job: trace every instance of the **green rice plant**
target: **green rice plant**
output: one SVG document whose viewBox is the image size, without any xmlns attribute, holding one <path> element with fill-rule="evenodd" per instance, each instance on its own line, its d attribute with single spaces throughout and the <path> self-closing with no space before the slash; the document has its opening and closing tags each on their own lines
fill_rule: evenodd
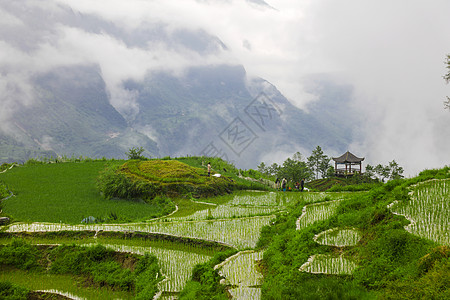
<svg viewBox="0 0 450 300">
<path fill-rule="evenodd" d="M 68 231 L 96 231 L 131 232 L 135 231 L 153 233 L 157 233 L 194 238 L 205 240 L 220 242 L 238 249 L 253 248 L 255 247 L 260 235 L 261 228 L 269 223 L 274 216 L 263 216 L 257 217 L 203 221 L 167 222 L 161 221 L 149 223 L 121 224 L 99 224 L 77 225 L 58 224 L 48 223 L 15 223 L 8 226 L 6 232 L 45 232 Z"/>
<path fill-rule="evenodd" d="M 164 210 L 164 206 L 157 203 L 149 204 L 142 201 L 127 201 L 115 199 L 108 200 L 103 198 L 96 187 L 96 179 L 100 171 L 104 169 L 106 165 L 123 164 L 123 161 L 94 161 L 90 162 L 43 164 L 17 167 L 0 174 L 0 179 L 11 188 L 16 196 L 2 201 L 3 213 L 12 216 L 15 220 L 47 222 L 77 224 L 86 217 L 93 216 L 98 219 L 108 220 L 112 212 L 119 217 L 113 222 L 126 222 L 150 219 L 168 213 Z"/>
<path fill-rule="evenodd" d="M 176 214 L 172 217 L 166 219 L 173 220 L 184 221 L 217 219 L 226 218 L 233 218 L 259 216 L 270 215 L 278 212 L 287 210 L 290 206 L 295 204 L 300 201 L 304 201 L 307 203 L 321 201 L 330 197 L 324 193 L 288 193 L 290 194 L 282 193 L 253 191 L 237 192 L 234 196 L 222 197 L 223 199 L 213 203 L 194 201 L 197 204 L 205 204 L 204 209 L 197 211 L 182 218 L 178 218 L 179 214 Z M 206 199 L 207 202 L 213 199 Z"/>
<path fill-rule="evenodd" d="M 261 288 L 249 287 L 239 287 L 237 288 L 232 288 L 228 289 L 228 290 L 231 295 L 233 299 L 243 299 L 241 300 L 249 299 L 256 300 L 261 299 L 262 294 L 261 293 Z"/>
<path fill-rule="evenodd" d="M 115 251 L 134 253 L 142 255 L 149 253 L 157 257 L 160 265 L 161 271 L 165 279 L 158 284 L 159 290 L 165 292 L 178 292 L 182 290 L 187 282 L 190 278 L 193 269 L 195 265 L 208 261 L 212 257 L 208 255 L 204 255 L 183 251 L 158 248 L 134 246 L 128 246 L 113 244 L 105 244 L 104 246 Z"/>
<path fill-rule="evenodd" d="M 236 254 L 214 268 L 221 270 L 219 272 L 225 279 L 225 283 L 228 285 L 243 287 L 250 287 L 257 286 L 261 285 L 263 277 L 261 273 L 257 271 L 256 262 L 262 260 L 263 256 L 263 252 L 248 251 L 244 251 Z"/>
<path fill-rule="evenodd" d="M 327 219 L 333 215 L 336 211 L 338 207 L 341 200 L 335 200 L 329 201 L 319 203 L 315 203 L 304 206 L 302 211 L 302 215 L 297 219 L 296 226 L 297 230 L 304 228 L 318 221 L 322 221 Z"/>
<path fill-rule="evenodd" d="M 261 216 L 272 215 L 280 210 L 280 208 L 274 207 L 241 207 L 233 206 L 222 205 L 198 211 L 188 216 L 184 217 L 175 217 L 167 218 L 167 220 L 176 221 L 192 221 L 209 220 L 218 219 L 241 218 L 246 217 Z"/>
<path fill-rule="evenodd" d="M 335 199 L 344 197 L 342 193 L 324 193 L 306 192 L 302 193 L 298 192 L 269 192 L 269 193 L 257 191 L 248 191 L 236 195 L 227 205 L 250 206 L 271 206 L 286 207 L 301 201 L 304 203 L 312 203 Z"/>
<path fill-rule="evenodd" d="M 431 180 L 420 183 L 410 187 L 410 201 L 396 201 L 389 205 L 390 210 L 396 214 L 405 216 L 411 223 L 404 228 L 414 234 L 431 240 L 443 245 L 450 245 L 450 179 L 442 179 L 440 180 Z"/>
<path fill-rule="evenodd" d="M 357 267 L 356 263 L 352 260 L 341 256 L 336 256 L 329 254 L 317 254 L 309 257 L 307 262 L 302 265 L 299 270 L 302 272 L 307 272 L 317 274 L 323 273 L 324 274 L 334 274 L 336 275 L 351 274 Z"/>
<path fill-rule="evenodd" d="M 51 298 L 55 296 L 54 295 L 56 295 L 63 296 L 63 297 L 75 300 L 82 300 L 85 298 L 81 298 L 69 292 L 65 292 L 54 289 L 51 289 L 47 290 L 41 290 L 33 291 L 39 293 L 43 293 L 47 294 L 43 297 L 47 297 Z M 57 297 L 59 296 L 56 296 Z"/>
<path fill-rule="evenodd" d="M 230 206 L 277 206 L 284 205 L 280 201 L 279 197 L 279 193 L 271 192 L 267 193 L 251 191 L 242 192 L 234 196 L 232 200 L 227 203 Z"/>
<path fill-rule="evenodd" d="M 355 246 L 361 238 L 361 234 L 359 230 L 355 229 L 343 228 L 345 229 L 339 228 L 334 228 L 322 232 L 314 236 L 314 240 L 318 243 L 324 245 L 340 247 L 351 246 Z"/>
</svg>

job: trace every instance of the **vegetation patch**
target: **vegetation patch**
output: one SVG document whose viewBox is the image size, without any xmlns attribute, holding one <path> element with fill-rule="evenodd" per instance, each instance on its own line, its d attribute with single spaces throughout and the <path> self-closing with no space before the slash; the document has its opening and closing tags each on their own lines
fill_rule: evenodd
<svg viewBox="0 0 450 300">
<path fill-rule="evenodd" d="M 27 299 L 27 297 L 30 292 L 29 290 L 21 286 L 12 283 L 8 281 L 0 281 L 0 299 L 9 300 L 14 300 Z"/>
<path fill-rule="evenodd" d="M 224 176 L 218 177 L 212 176 L 208 176 L 204 169 L 196 168 L 175 160 L 150 160 L 146 161 L 136 160 L 132 160 L 127 162 L 118 168 L 110 169 L 106 170 L 99 178 L 98 183 L 99 188 L 106 198 L 118 198 L 133 199 L 140 198 L 150 203 L 156 199 L 161 202 L 161 198 L 157 198 L 163 195 L 174 197 L 185 197 L 191 195 L 196 198 L 203 197 L 210 197 L 230 193 L 236 188 L 236 184 L 231 178 Z"/>
<path fill-rule="evenodd" d="M 114 167 L 122 165 L 124 161 L 89 161 L 43 164 L 30 164 L 18 166 L 0 174 L 0 178 L 16 196 L 6 199 L 1 202 L 3 213 L 16 221 L 34 221 L 73 224 L 79 224 L 83 219 L 93 216 L 97 222 L 120 223 L 146 220 L 164 215 L 174 210 L 174 205 L 166 198 L 157 199 L 151 204 L 141 201 L 129 201 L 117 199 L 106 200 L 99 192 L 96 186 L 96 180 L 100 172 L 108 166 Z"/>
<path fill-rule="evenodd" d="M 220 299 L 229 299 L 225 285 L 220 284 L 221 276 L 218 269 L 214 267 L 219 264 L 229 257 L 236 253 L 234 249 L 229 251 L 217 253 L 212 259 L 204 263 L 196 265 L 193 271 L 191 280 L 187 282 L 185 288 L 181 291 L 179 299 Z"/>
<path fill-rule="evenodd" d="M 125 253 L 118 253 L 103 246 L 99 245 L 88 247 L 84 247 L 72 245 L 50 246 L 34 246 L 22 240 L 15 240 L 11 243 L 0 247 L 0 265 L 13 267 L 25 270 L 33 270 L 36 272 L 55 274 L 70 274 L 76 276 L 82 276 L 84 279 L 84 284 L 92 285 L 100 287 L 107 286 L 114 289 L 132 292 L 135 294 L 137 299 L 152 299 L 158 290 L 157 285 L 163 278 L 159 270 L 158 260 L 155 256 L 148 254 L 142 256 Z"/>
<path fill-rule="evenodd" d="M 306 187 L 312 190 L 323 192 L 325 191 L 330 192 L 336 192 L 349 191 L 353 192 L 360 191 L 365 191 L 369 190 L 375 186 L 381 186 L 382 184 L 380 181 L 366 176 L 355 175 L 348 178 L 333 177 L 317 179 L 307 182 Z"/>
<path fill-rule="evenodd" d="M 8 195 L 9 197 L 9 193 L 8 190 L 6 186 L 3 182 L 0 181 L 0 202 L 1 204 L 1 200 L 7 197 Z"/>
<path fill-rule="evenodd" d="M 297 299 L 301 298 L 356 299 L 378 298 L 389 299 L 449 299 L 449 266 L 448 247 L 437 247 L 436 239 L 426 239 L 411 234 L 403 227 L 410 222 L 402 216 L 393 214 L 387 206 L 395 200 L 402 202 L 410 198 L 408 187 L 435 177 L 443 179 L 449 177 L 448 167 L 444 169 L 422 172 L 418 178 L 393 180 L 381 186 L 374 186 L 368 193 L 356 194 L 341 201 L 333 214 L 327 218 L 296 228 L 295 224 L 302 212 L 302 207 L 307 204 L 301 201 L 286 214 L 279 214 L 271 226 L 264 227 L 258 245 L 266 248 L 263 259 L 264 281 L 262 287 L 262 295 L 269 299 Z M 361 234 L 361 240 L 354 246 L 338 247 L 314 243 L 314 237 L 333 228 L 358 228 Z M 346 257 L 352 259 L 352 272 L 334 270 L 336 265 L 347 266 L 337 258 Z M 299 271 L 302 267 L 306 271 L 343 274 L 339 275 L 313 274 Z M 446 220 L 446 212 L 434 211 Z M 326 259 L 323 263 L 312 257 Z M 433 196 L 434 201 L 439 202 L 441 198 Z M 448 198 L 448 192 L 443 192 L 444 196 Z M 313 266 L 315 261 L 321 264 Z M 307 270 L 307 266 L 315 268 Z M 428 219 L 434 224 L 433 218 Z"/>
</svg>

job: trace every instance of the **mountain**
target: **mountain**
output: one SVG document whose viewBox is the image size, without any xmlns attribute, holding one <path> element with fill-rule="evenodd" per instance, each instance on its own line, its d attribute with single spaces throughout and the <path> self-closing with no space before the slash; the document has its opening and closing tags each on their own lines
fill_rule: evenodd
<svg viewBox="0 0 450 300">
<path fill-rule="evenodd" d="M 190 155 L 220 156 L 242 168 L 253 168 L 261 161 L 280 161 L 298 151 L 307 154 L 318 145 L 327 150 L 344 152 L 352 141 L 353 130 L 358 126 L 358 121 L 350 106 L 352 88 L 335 84 L 332 79 L 321 76 L 311 77 L 310 92 L 317 97 L 304 111 L 291 104 L 274 85 L 264 79 L 249 77 L 244 67 L 234 62 L 229 46 L 206 28 L 186 28 L 160 20 L 144 22 L 139 26 L 124 27 L 95 13 L 78 13 L 62 2 L 50 16 L 44 6 L 22 6 L 12 1 L 3 5 L 6 11 L 20 21 L 13 34 L 0 31 L 0 37 L 10 54 L 21 53 L 18 57 L 0 66 L 0 102 L 2 106 L 0 113 L 0 161 L 23 161 L 36 156 L 54 157 L 58 155 L 116 158 L 126 158 L 125 152 L 132 147 L 143 147 L 147 151 L 142 155 L 154 157 Z M 246 0 L 252 7 L 259 10 L 273 9 L 263 0 Z"/>
<path fill-rule="evenodd" d="M 156 143 L 144 135 L 133 130 L 110 103 L 103 79 L 100 75 L 97 66 L 76 66 L 56 69 L 35 78 L 33 84 L 36 96 L 32 104 L 22 107 L 15 112 L 7 132 L 0 135 L 0 160 L 5 161 L 23 161 L 33 157 L 42 156 L 47 157 L 60 155 L 73 156 L 103 157 L 110 158 L 119 157 L 123 158 L 126 151 L 133 146 L 142 146 L 148 150 L 147 154 L 158 153 Z"/>
<path fill-rule="evenodd" d="M 181 77 L 162 72 L 148 74 L 141 82 L 129 80 L 124 83 L 124 89 L 135 95 L 137 111 L 132 115 L 121 114 L 110 103 L 108 92 L 98 67 L 90 65 L 59 68 L 36 77 L 33 83 L 37 96 L 33 104 L 16 111 L 9 132 L 0 136 L 1 161 L 22 161 L 34 156 L 79 155 L 92 157 L 123 158 L 128 148 L 141 146 L 146 149 L 145 155 L 155 157 L 163 156 L 196 155 L 220 156 L 245 168 L 254 167 L 259 161 L 267 159 L 279 151 L 289 153 L 309 151 L 318 145 L 339 152 L 344 151 L 351 140 L 351 128 L 346 127 L 344 120 L 351 92 L 347 87 L 334 86 L 325 80 L 320 82 L 321 90 L 317 100 L 310 105 L 308 113 L 292 105 L 273 85 L 262 79 L 248 79 L 244 67 L 237 65 L 221 65 L 189 68 Z"/>
</svg>

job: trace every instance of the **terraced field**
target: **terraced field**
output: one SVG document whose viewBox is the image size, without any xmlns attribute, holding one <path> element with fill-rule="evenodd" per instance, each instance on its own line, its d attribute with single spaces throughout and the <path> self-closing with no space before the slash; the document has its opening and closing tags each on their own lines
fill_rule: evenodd
<svg viewBox="0 0 450 300">
<path fill-rule="evenodd" d="M 159 292 L 155 299 L 176 299 L 192 275 L 192 271 L 197 264 L 208 262 L 215 254 L 224 249 L 235 249 L 237 253 L 214 267 L 223 278 L 221 284 L 226 286 L 230 297 L 234 299 L 260 299 L 263 279 L 260 262 L 264 256 L 264 249 L 256 248 L 263 226 L 274 224 L 275 215 L 286 215 L 294 208 L 301 212 L 291 226 L 298 233 L 307 228 L 335 216 L 340 206 L 353 193 L 314 193 L 239 191 L 227 196 L 202 199 L 185 198 L 176 200 L 177 206 L 174 213 L 163 216 L 154 217 L 155 207 L 149 209 L 144 203 L 111 201 L 125 211 L 128 205 L 134 209 L 144 208 L 135 222 L 110 222 L 82 224 L 67 216 L 67 222 L 49 222 L 39 214 L 29 222 L 14 222 L 0 228 L 0 244 L 6 244 L 19 237 L 38 245 L 75 244 L 87 247 L 99 244 L 118 252 L 142 255 L 149 253 L 156 256 L 164 279 L 158 283 Z M 450 181 L 446 179 L 424 182 L 410 187 L 411 202 L 395 202 L 388 207 L 395 213 L 406 216 L 412 223 L 405 228 L 412 233 L 427 238 L 444 245 L 449 245 L 449 208 Z M 307 257 L 296 267 L 299 273 L 304 272 L 315 274 L 350 275 L 359 266 L 355 257 L 341 255 L 345 249 L 351 249 L 361 240 L 361 229 L 349 227 L 331 227 L 315 233 L 310 241 L 322 246 L 322 252 Z M 28 276 L 26 272 L 9 268 L 1 268 L 0 280 L 7 280 L 35 290 L 50 290 L 54 293 L 60 293 L 74 299 L 100 299 L 113 291 L 100 289 L 98 297 L 87 288 L 83 290 L 72 276 L 64 277 L 67 285 L 50 276 L 34 274 Z M 14 217 L 14 208 L 27 203 L 36 203 L 31 194 L 27 192 L 24 185 L 8 186 L 15 193 L 4 198 L 5 210 Z M 114 297 L 122 299 L 132 299 L 134 295 L 130 292 L 117 292 Z M 76 210 L 76 204 L 61 207 L 62 215 L 68 216 L 67 210 Z M 51 190 L 41 189 L 36 191 L 36 198 L 51 194 Z M 99 203 L 105 201 L 95 195 L 90 200 Z M 70 195 L 64 195 L 61 203 L 71 200 Z M 90 166 L 93 174 L 100 164 Z M 75 199 L 82 199 L 74 188 Z M 18 209 L 19 215 L 26 213 L 23 209 Z M 149 216 L 144 218 L 146 208 Z"/>
<path fill-rule="evenodd" d="M 233 195 L 199 200 L 184 200 L 177 209 L 177 213 L 166 217 L 150 218 L 142 222 L 107 224 L 73 224 L 62 222 L 15 222 L 1 229 L 7 234 L 0 241 L 6 244 L 14 235 L 27 236 L 30 241 L 37 244 L 55 244 L 74 243 L 85 246 L 100 244 L 119 252 L 134 253 L 138 254 L 151 253 L 157 257 L 165 279 L 159 283 L 160 299 L 168 298 L 178 295 L 190 277 L 195 264 L 207 262 L 218 251 L 218 247 L 233 248 L 239 250 L 251 249 L 256 247 L 262 227 L 268 225 L 277 213 L 283 213 L 296 203 L 313 203 L 319 201 L 327 201 L 332 198 L 324 193 L 284 193 L 248 191 L 234 193 Z M 229 291 L 236 299 L 245 298 L 259 299 L 260 294 L 259 286 L 263 275 L 256 270 L 257 261 L 262 259 L 262 252 L 239 252 L 235 258 L 229 260 L 220 266 L 220 271 L 225 280 L 224 284 L 231 286 Z M 179 239 L 168 244 L 150 242 L 143 238 L 108 238 L 108 233 L 114 236 L 135 236 L 156 235 L 165 239 Z M 33 201 L 23 187 L 19 187 L 21 192 L 8 200 L 6 207 L 10 209 L 9 204 L 13 202 L 15 208 L 19 202 Z M 70 294 L 75 298 L 79 290 L 55 286 L 61 293 Z M 77 233 L 84 237 L 71 239 L 72 233 Z M 185 239 L 182 245 L 175 246 L 180 239 Z M 102 164 L 91 165 L 92 170 Z M 203 243 L 216 246 L 207 248 Z M 65 196 L 63 201 L 69 201 L 70 197 Z M 67 209 L 75 209 L 71 205 Z M 97 198 L 93 201 L 103 201 Z M 44 286 L 48 290 L 52 287 Z M 47 189 L 46 193 L 51 194 Z"/>
<path fill-rule="evenodd" d="M 392 203 L 389 207 L 394 214 L 404 215 L 411 223 L 405 229 L 414 234 L 434 241 L 443 245 L 450 245 L 450 179 L 443 179 L 441 180 L 432 180 L 420 183 L 410 187 L 410 192 L 411 200 L 402 202 L 396 201 Z"/>
</svg>

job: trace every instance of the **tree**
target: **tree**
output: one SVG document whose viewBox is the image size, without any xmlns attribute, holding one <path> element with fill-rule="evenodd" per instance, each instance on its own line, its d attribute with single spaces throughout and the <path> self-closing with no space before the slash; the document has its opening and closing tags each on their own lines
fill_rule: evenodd
<svg viewBox="0 0 450 300">
<path fill-rule="evenodd" d="M 126 152 L 128 159 L 138 159 L 143 160 L 147 159 L 147 158 L 141 155 L 145 150 L 143 147 L 138 147 L 140 148 L 135 147 L 131 147 L 128 152 Z"/>
<path fill-rule="evenodd" d="M 447 84 L 450 82 L 450 54 L 448 54 L 444 63 L 446 64 L 446 67 L 448 71 L 443 77 Z M 450 97 L 447 96 L 447 100 L 445 101 L 444 102 L 444 108 L 449 110 L 450 112 Z"/>
<path fill-rule="evenodd" d="M 311 170 L 316 173 L 316 178 L 318 178 L 319 173 L 324 177 L 326 176 L 329 165 L 331 158 L 325 155 L 324 154 L 320 146 L 317 146 L 312 152 L 311 156 L 309 157 L 308 158 L 308 165 Z"/>
<path fill-rule="evenodd" d="M 402 175 L 404 170 L 403 169 L 402 167 L 398 165 L 398 163 L 394 160 L 390 162 L 389 163 L 389 170 L 390 168 L 389 180 L 401 179 L 405 176 Z"/>
<path fill-rule="evenodd" d="M 281 168 L 281 166 L 280 166 L 276 163 L 272 163 L 272 165 L 268 167 L 268 171 L 271 176 L 275 176 L 279 177 L 278 174 Z"/>
<path fill-rule="evenodd" d="M 268 166 L 267 168 L 264 162 L 261 162 L 260 165 L 257 166 L 258 171 L 263 174 L 265 175 L 269 175 L 268 172 Z"/>
<path fill-rule="evenodd" d="M 384 166 L 380 164 L 378 164 L 374 169 L 375 172 L 383 183 L 384 181 L 385 178 L 389 178 L 390 171 L 389 166 Z"/>
<path fill-rule="evenodd" d="M 300 161 L 292 159 L 293 158 L 289 158 L 284 161 L 284 162 L 278 173 L 278 177 L 281 178 L 285 178 L 289 181 L 294 182 L 299 181 L 303 178 L 305 178 L 309 179 L 311 176 L 311 172 L 307 165 L 304 161 Z"/>
<path fill-rule="evenodd" d="M 331 178 L 335 176 L 335 168 L 332 166 L 330 164 L 327 170 L 326 176 L 327 178 Z"/>
<path fill-rule="evenodd" d="M 331 158 L 324 155 L 323 159 L 322 160 L 319 164 L 319 169 L 318 167 L 319 173 L 320 173 L 322 178 L 328 177 L 327 176 L 328 172 L 330 168 L 333 170 L 333 175 L 334 173 L 334 168 L 331 166 L 330 165 Z"/>
<path fill-rule="evenodd" d="M 296 161 L 303 161 L 303 157 L 301 153 L 299 152 L 297 152 L 293 155 L 292 159 Z"/>
<path fill-rule="evenodd" d="M 390 162 L 389 163 L 389 164 L 385 166 L 379 164 L 375 167 L 374 167 L 370 165 L 366 165 L 365 176 L 370 177 L 378 177 L 383 183 L 385 179 L 391 180 L 400 179 L 404 177 L 403 175 L 402 175 L 404 171 L 402 167 L 398 165 L 398 163 L 394 160 Z"/>
<path fill-rule="evenodd" d="M 374 167 L 368 164 L 367 164 L 365 168 L 365 176 L 369 178 L 371 178 L 375 176 L 375 172 Z"/>
</svg>

